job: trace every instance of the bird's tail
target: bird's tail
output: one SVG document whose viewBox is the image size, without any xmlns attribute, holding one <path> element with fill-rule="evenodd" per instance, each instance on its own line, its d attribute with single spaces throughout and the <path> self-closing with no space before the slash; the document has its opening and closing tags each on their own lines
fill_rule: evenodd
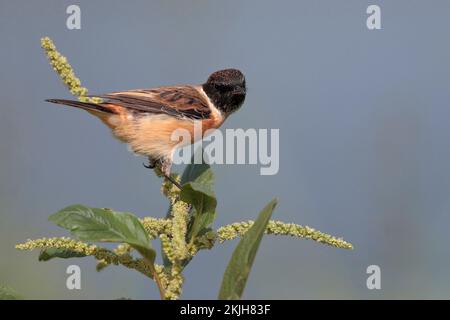
<svg viewBox="0 0 450 320">
<path fill-rule="evenodd" d="M 57 99 L 48 99 L 44 101 L 59 104 L 80 108 L 87 110 L 98 111 L 108 113 L 114 113 L 114 111 L 110 108 L 103 104 L 92 103 L 86 102 L 82 102 L 73 100 Z"/>
</svg>

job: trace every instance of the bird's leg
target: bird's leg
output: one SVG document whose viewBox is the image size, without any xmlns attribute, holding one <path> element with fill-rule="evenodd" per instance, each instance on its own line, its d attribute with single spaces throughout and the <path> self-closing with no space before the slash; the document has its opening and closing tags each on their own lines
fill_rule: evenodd
<svg viewBox="0 0 450 320">
<path fill-rule="evenodd" d="M 177 187 L 177 188 L 181 190 L 182 188 L 182 187 L 176 180 L 171 177 L 171 168 L 172 164 L 171 160 L 167 159 L 161 159 L 159 162 L 161 171 L 166 179 L 168 180 Z"/>
<path fill-rule="evenodd" d="M 173 184 L 178 188 L 181 190 L 181 186 L 177 181 L 172 178 L 170 173 L 172 164 L 170 160 L 166 159 L 159 159 L 155 160 L 150 157 L 149 158 L 149 165 L 144 165 L 144 167 L 149 169 L 153 169 L 157 168 L 160 172 L 162 176 Z"/>
</svg>

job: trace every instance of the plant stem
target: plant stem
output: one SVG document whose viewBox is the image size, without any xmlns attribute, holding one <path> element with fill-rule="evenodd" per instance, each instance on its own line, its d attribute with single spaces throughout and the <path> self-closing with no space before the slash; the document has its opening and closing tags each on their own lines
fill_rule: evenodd
<svg viewBox="0 0 450 320">
<path fill-rule="evenodd" d="M 154 280 L 158 288 L 160 295 L 161 300 L 164 300 L 165 298 L 165 291 L 164 286 L 163 286 L 159 276 L 154 265 L 154 262 L 150 261 L 148 258 L 144 257 L 144 260 L 148 262 L 150 270 L 153 276 L 153 280 Z"/>
<path fill-rule="evenodd" d="M 158 287 L 161 299 L 162 300 L 166 299 L 165 298 L 165 291 L 158 274 L 157 273 L 153 265 L 152 269 L 153 273 L 153 277 L 157 286 Z"/>
</svg>

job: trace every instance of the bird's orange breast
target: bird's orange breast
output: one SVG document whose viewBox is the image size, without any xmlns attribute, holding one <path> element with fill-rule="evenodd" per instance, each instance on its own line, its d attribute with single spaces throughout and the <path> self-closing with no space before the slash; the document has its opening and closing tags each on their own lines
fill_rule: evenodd
<svg viewBox="0 0 450 320">
<path fill-rule="evenodd" d="M 198 120 L 194 120 L 186 118 L 179 118 L 164 114 L 133 115 L 125 110 L 120 110 L 121 106 L 110 106 L 115 109 L 115 114 L 96 114 L 107 126 L 111 128 L 115 137 L 124 142 L 129 144 L 130 148 L 136 153 L 156 158 L 171 157 L 175 148 L 195 142 L 204 136 L 207 130 L 218 128 L 223 123 L 224 119 L 218 110 L 214 110 L 208 119 Z M 199 129 L 200 133 L 194 131 Z"/>
</svg>

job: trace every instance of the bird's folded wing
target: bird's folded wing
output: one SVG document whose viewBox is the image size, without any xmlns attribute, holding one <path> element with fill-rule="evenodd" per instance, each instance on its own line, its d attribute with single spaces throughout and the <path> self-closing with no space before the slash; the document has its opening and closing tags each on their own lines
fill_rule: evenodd
<svg viewBox="0 0 450 320">
<path fill-rule="evenodd" d="M 209 117 L 211 112 L 206 96 L 199 92 L 199 90 L 192 86 L 175 86 L 171 87 L 163 87 L 148 89 L 143 89 L 117 92 L 101 95 L 96 95 L 104 100 L 104 103 L 108 103 L 120 106 L 132 110 L 137 113 L 143 113 L 166 114 L 173 116 L 194 119 L 205 119 Z"/>
</svg>

